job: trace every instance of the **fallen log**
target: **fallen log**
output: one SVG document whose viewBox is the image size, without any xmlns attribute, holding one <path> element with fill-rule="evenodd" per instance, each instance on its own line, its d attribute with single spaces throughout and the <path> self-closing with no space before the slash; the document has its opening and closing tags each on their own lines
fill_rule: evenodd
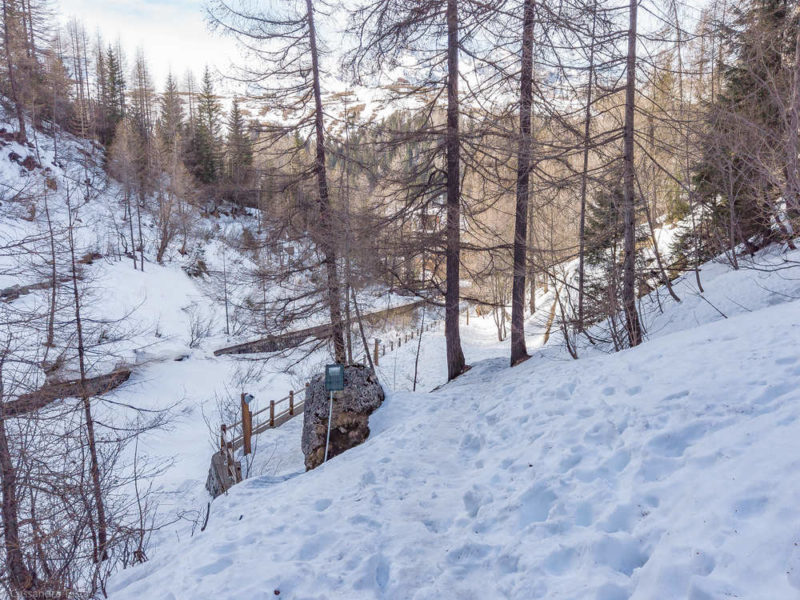
<svg viewBox="0 0 800 600">
<path fill-rule="evenodd" d="M 80 379 L 49 383 L 32 392 L 20 395 L 17 399 L 6 403 L 3 408 L 3 413 L 6 418 L 18 416 L 36 411 L 59 399 L 83 397 L 84 394 L 90 397 L 102 395 L 120 386 L 130 378 L 132 370 L 121 368 L 109 373 L 86 379 L 82 387 Z"/>
<path fill-rule="evenodd" d="M 308 338 L 323 339 L 331 336 L 333 326 L 329 323 L 300 330 L 293 331 L 278 335 L 272 335 L 256 340 L 220 349 L 213 352 L 215 356 L 234 354 L 265 353 L 278 351 L 299 346 Z M 363 320 L 372 325 L 377 325 L 383 320 L 410 314 L 420 306 L 426 303 L 424 299 L 411 303 L 363 315 Z"/>
</svg>

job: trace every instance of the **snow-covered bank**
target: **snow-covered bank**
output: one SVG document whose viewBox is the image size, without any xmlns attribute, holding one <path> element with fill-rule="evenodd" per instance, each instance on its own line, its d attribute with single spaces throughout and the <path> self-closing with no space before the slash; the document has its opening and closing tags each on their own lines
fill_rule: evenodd
<svg viewBox="0 0 800 600">
<path fill-rule="evenodd" d="M 800 596 L 800 485 L 792 475 L 800 464 L 800 285 L 794 270 L 733 272 L 721 265 L 708 265 L 704 272 L 705 297 L 690 294 L 689 279 L 681 287 L 683 301 L 652 321 L 653 338 L 639 348 L 611 355 L 587 351 L 573 362 L 553 343 L 518 368 L 507 369 L 505 353 L 477 363 L 464 377 L 434 393 L 393 393 L 371 421 L 372 435 L 368 442 L 314 471 L 289 478 L 261 477 L 248 480 L 214 502 L 207 531 L 160 548 L 156 559 L 116 576 L 111 598 L 267 598 L 279 593 L 282 598 L 564 598 L 604 600 L 670 598 L 713 599 L 726 597 L 788 599 Z M 759 259 L 785 261 L 777 254 Z"/>
</svg>

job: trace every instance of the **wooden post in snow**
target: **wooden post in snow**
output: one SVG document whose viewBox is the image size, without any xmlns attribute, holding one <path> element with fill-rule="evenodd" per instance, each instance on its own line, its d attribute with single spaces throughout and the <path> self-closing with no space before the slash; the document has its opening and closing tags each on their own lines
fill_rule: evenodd
<svg viewBox="0 0 800 600">
<path fill-rule="evenodd" d="M 270 427 L 274 427 L 275 425 L 275 401 L 271 399 L 270 404 L 270 412 L 269 423 Z"/>
<path fill-rule="evenodd" d="M 375 337 L 374 344 L 374 357 L 373 355 L 374 360 L 373 361 L 375 366 L 378 366 L 379 360 L 379 339 Z"/>
<path fill-rule="evenodd" d="M 289 394 L 289 415 L 292 416 L 294 415 L 294 391 L 290 391 Z"/>
<path fill-rule="evenodd" d="M 243 438 L 243 454 L 248 456 L 251 452 L 252 420 L 252 414 L 245 398 L 247 394 L 243 393 L 241 395 L 242 428 Z"/>
</svg>

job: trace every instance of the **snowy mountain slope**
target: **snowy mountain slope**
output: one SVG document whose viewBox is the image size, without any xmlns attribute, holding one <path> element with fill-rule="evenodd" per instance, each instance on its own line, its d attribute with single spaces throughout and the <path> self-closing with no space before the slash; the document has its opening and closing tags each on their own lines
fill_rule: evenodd
<svg viewBox="0 0 800 600">
<path fill-rule="evenodd" d="M 800 597 L 800 486 L 792 475 L 800 465 L 800 282 L 793 271 L 732 271 L 721 265 L 704 266 L 705 300 L 691 294 L 689 277 L 677 290 L 685 299 L 651 320 L 652 337 L 641 347 L 615 354 L 588 352 L 578 361 L 569 360 L 554 341 L 519 368 L 507 369 L 505 356 L 477 363 L 469 373 L 433 394 L 393 393 L 373 418 L 371 439 L 313 472 L 288 478 L 262 477 L 248 480 L 214 502 L 207 531 L 161 548 L 156 559 L 116 576 L 111 598 L 267 598 L 416 598 L 564 598 L 605 600 L 669 598 L 714 599 L 727 597 L 785 599 Z M 760 262 L 798 261 L 797 253 L 760 255 Z"/>
</svg>

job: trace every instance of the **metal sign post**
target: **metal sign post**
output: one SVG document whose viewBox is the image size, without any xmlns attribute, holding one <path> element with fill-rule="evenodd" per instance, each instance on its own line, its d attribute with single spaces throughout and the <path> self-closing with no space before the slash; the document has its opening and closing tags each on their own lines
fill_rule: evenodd
<svg viewBox="0 0 800 600">
<path fill-rule="evenodd" d="M 340 364 L 326 365 L 325 380 L 325 388 L 329 393 L 329 414 L 327 428 L 326 442 L 324 460 L 323 462 L 327 462 L 332 418 L 333 395 L 334 391 L 342 391 L 344 388 L 344 367 Z"/>
</svg>

